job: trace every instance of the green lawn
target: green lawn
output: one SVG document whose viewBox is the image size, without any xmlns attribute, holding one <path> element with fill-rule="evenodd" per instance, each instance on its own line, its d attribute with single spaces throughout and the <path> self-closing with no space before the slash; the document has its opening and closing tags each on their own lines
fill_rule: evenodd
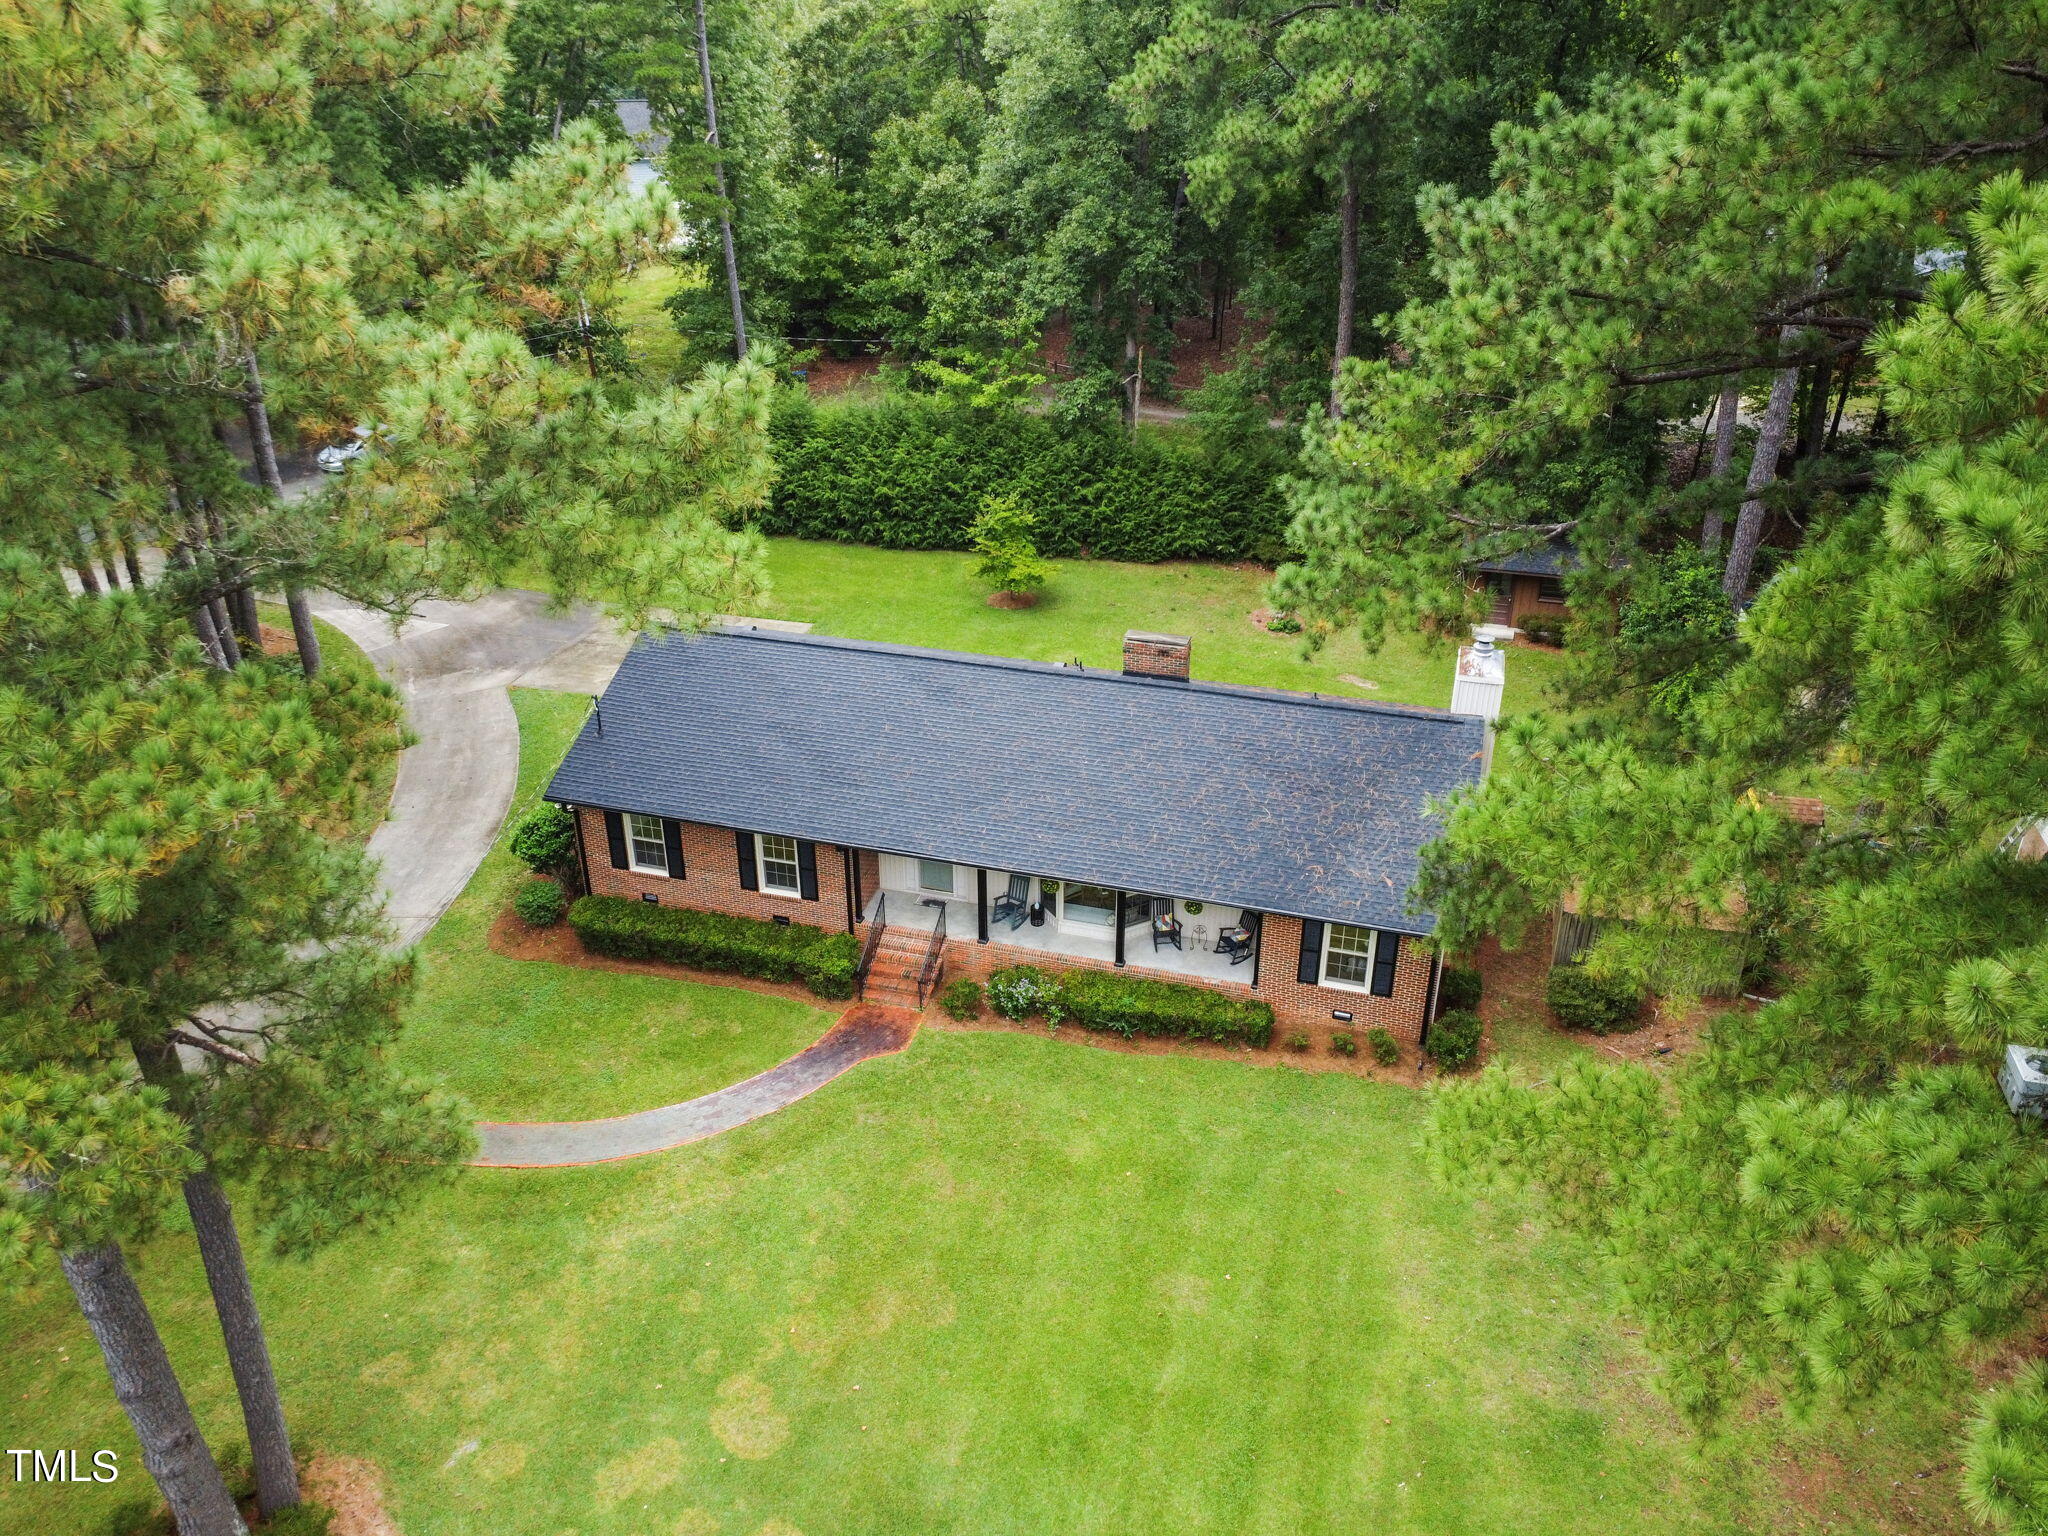
<svg viewBox="0 0 2048 1536">
<path fill-rule="evenodd" d="M 1648 1390 L 1649 1365 L 1602 1310 L 1585 1256 L 1533 1226 L 1519 1205 L 1481 1206 L 1433 1186 L 1416 1151 L 1426 1096 L 1337 1074 L 1105 1051 L 1039 1034 L 924 1032 L 905 1054 L 870 1061 L 790 1109 L 716 1139 L 636 1162 L 549 1172 L 470 1171 L 383 1232 L 356 1235 L 304 1263 L 253 1255 L 256 1282 L 300 1447 L 374 1460 L 406 1536 L 1149 1536 L 1158 1533 L 1586 1536 L 1952 1529 L 1943 1482 L 1907 1482 L 1932 1443 L 1906 1418 L 1836 1429 L 1794 1486 L 1784 1463 L 1800 1442 L 1771 1419 L 1743 1426 L 1723 1452 L 1701 1455 Z M 498 959 L 481 939 L 517 870 L 497 852 L 432 937 L 404 1056 L 501 1114 L 612 1113 L 741 1076 L 816 1032 L 820 1011 L 754 994 Z M 117 1502 L 150 1492 L 91 1340 L 61 1284 L 46 1280 L 4 1302 L 0 1382 L 13 1444 L 120 1451 L 119 1485 L 16 1485 L 0 1503 L 0 1533 L 95 1530 Z M 190 1238 L 174 1230 L 135 1255 L 141 1281 L 215 1446 L 240 1440 L 232 1392 Z M 528 803 L 586 707 L 577 696 L 519 693 Z"/>
<path fill-rule="evenodd" d="M 700 263 L 679 268 L 664 263 L 644 266 L 622 282 L 612 302 L 612 316 L 625 332 L 628 352 L 635 369 L 644 376 L 664 380 L 673 378 L 684 362 L 684 340 L 662 302 L 681 288 L 702 286 L 705 280 Z"/>
<path fill-rule="evenodd" d="M 771 539 L 768 570 L 774 588 L 764 616 L 807 620 L 832 635 L 1106 667 L 1118 665 L 1122 634 L 1133 627 L 1191 635 L 1195 676 L 1211 680 L 1437 707 L 1448 706 L 1454 653 L 1450 645 L 1430 646 L 1414 635 L 1395 634 L 1378 654 L 1368 655 L 1354 634 L 1337 639 L 1310 660 L 1301 659 L 1299 637 L 1270 634 L 1249 621 L 1270 574 L 1258 567 L 1184 563 L 1154 564 L 1061 560 L 1042 602 L 1031 610 L 989 608 L 986 585 L 972 575 L 976 556 L 962 553 L 899 551 L 815 541 Z M 1508 654 L 1507 712 L 1533 708 L 1561 663 L 1558 654 L 1516 646 Z M 1378 685 L 1371 690 L 1343 680 L 1346 674 Z"/>
<path fill-rule="evenodd" d="M 533 804 L 591 707 L 588 696 L 520 689 L 512 692 L 522 740 L 520 780 L 505 832 L 465 892 L 423 944 L 421 991 L 406 1025 L 405 1052 L 412 1065 L 467 1096 L 486 1119 L 566 1119 L 608 1116 L 692 1097 L 750 1076 L 811 1043 L 838 1014 L 789 999 L 733 989 L 506 959 L 488 949 L 488 931 L 527 869 L 505 849 L 512 829 Z"/>
</svg>

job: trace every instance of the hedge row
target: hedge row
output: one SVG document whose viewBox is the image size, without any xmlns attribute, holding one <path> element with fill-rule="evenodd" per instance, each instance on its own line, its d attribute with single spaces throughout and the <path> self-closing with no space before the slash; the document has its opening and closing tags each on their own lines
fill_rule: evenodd
<svg viewBox="0 0 2048 1536">
<path fill-rule="evenodd" d="M 902 399 L 870 404 L 817 404 L 796 393 L 778 405 L 772 431 L 779 478 L 763 526 L 769 533 L 907 549 L 967 549 L 967 530 L 989 493 L 1014 493 L 1039 519 L 1033 535 L 1041 554 L 1154 562 L 1172 559 L 1257 559 L 1273 563 L 1282 556 L 1285 513 L 1276 481 L 1292 464 L 1284 436 L 1274 432 L 1269 448 L 1212 449 L 1191 429 L 1150 430 L 1134 436 L 1116 428 L 1072 428 L 1023 410 L 979 411 L 938 400 Z"/>
<path fill-rule="evenodd" d="M 618 958 L 658 960 L 772 981 L 800 981 L 821 998 L 844 999 L 854 995 L 860 947 L 851 935 L 832 933 L 804 925 L 783 924 L 595 895 L 582 897 L 569 910 L 569 922 L 584 946 L 595 953 Z"/>
<path fill-rule="evenodd" d="M 1196 986 L 1083 970 L 1054 977 L 1031 965 L 999 969 L 991 975 L 988 991 L 992 1004 L 1007 1016 L 1018 1017 L 1007 1004 L 1011 999 L 1027 1000 L 1020 1012 L 1033 1012 L 1102 1032 L 1213 1041 L 1265 1048 L 1270 1043 L 1274 1024 L 1273 1009 L 1264 1002 L 1236 998 Z"/>
</svg>

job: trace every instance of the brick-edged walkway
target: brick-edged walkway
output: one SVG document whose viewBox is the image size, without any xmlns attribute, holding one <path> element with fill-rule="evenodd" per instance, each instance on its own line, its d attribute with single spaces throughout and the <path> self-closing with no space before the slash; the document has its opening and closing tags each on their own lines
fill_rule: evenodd
<svg viewBox="0 0 2048 1536">
<path fill-rule="evenodd" d="M 472 1166 L 507 1168 L 563 1167 L 615 1161 L 670 1149 L 727 1131 L 780 1109 L 804 1097 L 863 1060 L 905 1049 L 917 1029 L 917 1015 L 902 1009 L 856 1003 L 817 1042 L 773 1068 L 737 1084 L 688 1101 L 608 1119 L 572 1122 L 489 1122 L 478 1124 L 479 1152 Z"/>
</svg>

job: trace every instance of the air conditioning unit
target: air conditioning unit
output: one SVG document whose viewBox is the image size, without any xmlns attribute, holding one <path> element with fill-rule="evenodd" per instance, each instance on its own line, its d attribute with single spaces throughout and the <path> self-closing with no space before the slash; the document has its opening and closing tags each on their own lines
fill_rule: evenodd
<svg viewBox="0 0 2048 1536">
<path fill-rule="evenodd" d="M 2048 1120 L 2048 1050 L 2008 1043 L 1998 1082 L 2012 1113 Z"/>
</svg>

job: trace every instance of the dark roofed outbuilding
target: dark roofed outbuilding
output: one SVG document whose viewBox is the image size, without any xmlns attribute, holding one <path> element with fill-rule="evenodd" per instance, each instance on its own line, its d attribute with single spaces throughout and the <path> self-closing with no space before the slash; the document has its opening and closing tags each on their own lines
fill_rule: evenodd
<svg viewBox="0 0 2048 1536">
<path fill-rule="evenodd" d="M 731 629 L 699 635 L 646 636 L 635 645 L 549 786 L 548 799 L 1207 900 L 1405 933 L 1429 933 L 1435 919 L 1406 910 L 1422 847 L 1436 832 L 1427 802 L 1479 777 L 1485 725 L 1475 716 L 821 637 Z"/>
</svg>

